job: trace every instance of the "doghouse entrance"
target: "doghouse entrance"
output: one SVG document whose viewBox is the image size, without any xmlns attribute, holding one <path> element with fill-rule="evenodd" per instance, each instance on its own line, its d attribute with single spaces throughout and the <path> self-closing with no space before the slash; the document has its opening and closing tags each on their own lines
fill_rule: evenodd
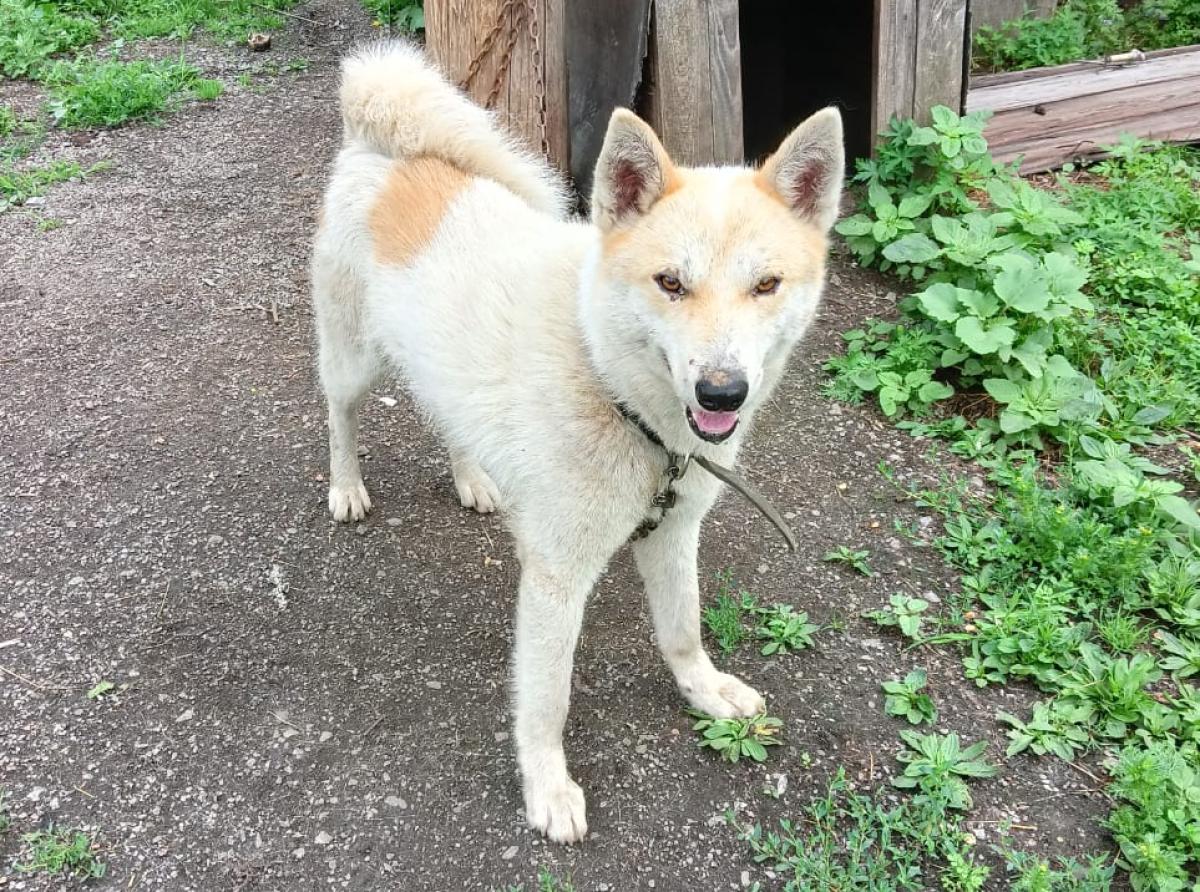
<svg viewBox="0 0 1200 892">
<path fill-rule="evenodd" d="M 809 4 L 785 0 L 742 0 L 739 13 L 745 158 L 756 162 L 775 149 L 786 134 L 806 116 L 827 105 L 838 105 L 844 117 L 847 158 L 864 157 L 871 151 L 872 72 L 874 63 L 874 0 L 850 0 L 840 3 Z"/>
</svg>

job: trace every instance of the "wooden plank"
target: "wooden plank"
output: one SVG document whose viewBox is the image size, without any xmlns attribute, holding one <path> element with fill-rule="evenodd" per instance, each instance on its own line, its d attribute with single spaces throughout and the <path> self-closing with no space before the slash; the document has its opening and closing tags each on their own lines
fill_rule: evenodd
<svg viewBox="0 0 1200 892">
<path fill-rule="evenodd" d="M 709 19 L 709 46 L 713 116 L 713 160 L 723 163 L 740 163 L 744 160 L 743 141 L 743 116 L 739 14 L 739 0 L 710 0 L 708 5 Z"/>
<path fill-rule="evenodd" d="M 527 18 L 521 23 L 513 6 L 508 11 L 492 50 L 483 60 L 478 72 L 467 91 L 479 104 L 484 104 L 495 82 L 502 54 L 514 27 L 516 32 L 510 65 L 494 109 L 511 131 L 522 139 L 535 151 L 539 151 L 541 140 L 537 99 L 533 87 L 536 75 L 533 60 L 533 45 Z M 426 45 L 433 58 L 454 82 L 461 82 L 504 8 L 504 0 L 426 0 Z M 547 103 L 547 138 L 551 160 L 565 169 L 569 155 L 566 112 L 566 71 L 564 63 L 564 0 L 530 0 L 539 26 L 542 56 L 541 75 L 545 84 Z"/>
<path fill-rule="evenodd" d="M 1105 156 L 1102 147 L 1116 144 L 1123 134 L 1131 132 L 1142 138 L 1181 143 L 1200 141 L 1200 102 L 1162 112 L 1143 115 L 1135 128 L 1102 122 L 1074 133 L 1049 136 L 1018 146 L 1008 148 L 996 155 L 997 160 L 1011 162 L 1019 156 L 1023 157 L 1020 171 L 1025 174 L 1055 168 L 1069 161 L 1092 159 Z"/>
<path fill-rule="evenodd" d="M 893 116 L 908 117 L 912 115 L 915 89 L 916 57 L 917 0 L 875 0 L 875 64 L 873 72 L 873 84 L 872 133 L 878 133 L 884 130 Z"/>
<path fill-rule="evenodd" d="M 966 97 L 966 111 L 987 109 L 998 112 L 1081 96 L 1099 94 L 1125 88 L 1174 80 L 1200 72 L 1200 45 L 1147 54 L 1146 61 L 1123 66 L 1107 66 L 1095 63 L 1082 63 L 974 78 Z"/>
<path fill-rule="evenodd" d="M 913 94 L 913 118 L 928 124 L 931 109 L 937 105 L 945 105 L 956 111 L 961 107 L 963 98 L 964 53 L 966 48 L 966 0 L 919 0 L 917 12 L 915 71 Z"/>
<path fill-rule="evenodd" d="M 653 89 L 648 94 L 648 116 L 671 156 L 682 165 L 697 165 L 740 162 L 743 156 L 740 56 L 736 0 L 712 0 L 703 4 L 692 0 L 654 0 L 649 62 Z"/>
<path fill-rule="evenodd" d="M 632 107 L 641 78 L 649 28 L 650 0 L 610 0 L 604 3 L 580 2 L 575 1 L 566 5 L 566 60 L 568 75 L 570 158 L 572 178 L 583 195 L 590 193 L 594 165 L 603 141 L 608 120 L 615 107 Z"/>
<path fill-rule="evenodd" d="M 1007 162 L 1023 156 L 1021 172 L 1043 170 L 1076 158 L 1100 155 L 1102 146 L 1113 144 L 1126 132 L 1139 137 L 1174 141 L 1192 141 L 1200 138 L 1200 48 L 1186 53 L 1171 54 L 1175 64 L 1190 60 L 1190 64 L 1173 66 L 1174 78 L 1132 77 L 1129 71 L 1124 72 L 1124 86 L 1095 93 L 1090 82 L 1081 83 L 1078 95 L 1064 95 L 1060 74 L 1050 69 L 1043 77 L 1024 80 L 1025 100 L 1022 106 L 1001 110 L 988 121 L 984 133 L 995 158 Z M 1040 87 L 1049 82 L 1053 99 L 1046 100 Z M 980 102 L 971 102 L 968 108 L 980 108 Z"/>
</svg>

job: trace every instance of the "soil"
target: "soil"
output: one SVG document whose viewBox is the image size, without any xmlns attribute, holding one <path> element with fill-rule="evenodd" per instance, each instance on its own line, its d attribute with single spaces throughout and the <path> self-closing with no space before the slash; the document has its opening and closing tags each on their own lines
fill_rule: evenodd
<svg viewBox="0 0 1200 892">
<path fill-rule="evenodd" d="M 880 682 L 925 665 L 944 729 L 991 741 L 990 756 L 1000 760 L 1005 741 L 996 710 L 1027 711 L 1034 691 L 974 687 L 951 650 L 905 651 L 903 639 L 860 617 L 898 591 L 944 599 L 955 584 L 934 554 L 902 539 L 892 522 L 926 524 L 876 472 L 882 460 L 912 483 L 976 469 L 951 465 L 865 407 L 838 406 L 822 396 L 822 362 L 839 348 L 839 332 L 894 305 L 887 283 L 837 260 L 821 317 L 744 454 L 744 471 L 792 518 L 802 543 L 793 556 L 753 509 L 727 494 L 708 521 L 700 555 L 705 580 L 726 566 L 763 601 L 791 603 L 825 625 L 815 649 L 773 660 L 748 647 L 722 662 L 766 694 L 788 735 L 767 765 L 724 765 L 696 747 L 682 701 L 656 652 L 632 559 L 622 551 L 596 590 L 579 650 L 566 748 L 574 774 L 589 796 L 589 839 L 573 848 L 549 844 L 526 828 L 509 732 L 507 668 L 517 564 L 499 521 L 458 508 L 445 456 L 398 386 L 378 391 L 364 414 L 365 474 L 376 508 L 365 523 L 338 527 L 325 512 L 326 432 L 315 372 L 306 262 L 319 199 L 340 135 L 335 99 L 338 56 L 371 28 L 353 0 L 303 3 L 266 55 L 210 45 L 193 53 L 208 76 L 224 77 L 231 88 L 215 103 L 189 104 L 162 124 L 50 141 L 43 155 L 112 163 L 111 169 L 53 189 L 40 205 L 0 214 L 0 370 L 0 716 L 0 776 L 13 826 L 0 836 L 0 889 L 60 889 L 65 881 L 17 872 L 22 833 L 50 825 L 89 828 L 109 869 L 96 888 L 157 890 L 496 889 L 533 881 L 541 865 L 585 890 L 778 888 L 721 816 L 768 822 L 798 812 L 841 764 L 861 787 L 887 784 L 902 725 L 883 714 Z M 999 821 L 1015 819 L 1017 844 L 1050 855 L 1091 853 L 1109 844 L 1096 822 L 1107 808 L 1093 779 L 1055 759 L 1009 759 L 998 779 L 975 783 L 970 827 L 983 849 L 997 841 Z M 841 543 L 871 550 L 872 579 L 821 560 Z M 307 70 L 233 83 L 263 59 L 308 59 Z M 789 783 L 778 801 L 761 793 L 781 773 Z M 101 679 L 117 686 L 98 700 L 85 695 Z"/>
</svg>

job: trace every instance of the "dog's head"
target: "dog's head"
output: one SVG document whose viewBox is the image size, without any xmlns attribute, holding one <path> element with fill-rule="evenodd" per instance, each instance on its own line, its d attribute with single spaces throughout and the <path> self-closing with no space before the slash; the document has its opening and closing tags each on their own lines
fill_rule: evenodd
<svg viewBox="0 0 1200 892">
<path fill-rule="evenodd" d="M 602 327 L 612 360 L 622 366 L 621 377 L 642 391 L 653 381 L 666 386 L 652 388 L 663 396 L 669 391 L 675 412 L 699 438 L 717 443 L 732 435 L 742 414 L 752 411 L 765 397 L 789 351 L 813 317 L 823 283 L 828 230 L 836 219 L 843 175 L 842 123 L 837 109 L 825 108 L 800 124 L 758 171 L 740 168 L 682 168 L 674 165 L 651 128 L 633 113 L 620 108 L 613 114 L 596 168 L 591 214 L 603 237 L 593 283 L 593 324 Z"/>
</svg>

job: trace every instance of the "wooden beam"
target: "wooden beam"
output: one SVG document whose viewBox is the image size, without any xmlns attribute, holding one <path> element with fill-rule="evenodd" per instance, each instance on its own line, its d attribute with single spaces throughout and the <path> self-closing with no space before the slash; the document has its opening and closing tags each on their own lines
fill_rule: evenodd
<svg viewBox="0 0 1200 892">
<path fill-rule="evenodd" d="M 653 89 L 649 92 L 648 115 L 666 148 L 676 161 L 688 165 L 741 162 L 743 156 L 740 54 L 737 0 L 655 0 L 649 61 Z"/>
<path fill-rule="evenodd" d="M 970 110 L 998 108 L 983 130 L 994 158 L 1006 163 L 1022 157 L 1021 171 L 1026 173 L 1053 168 L 1069 160 L 1093 158 L 1103 154 L 1103 147 L 1116 143 L 1124 132 L 1142 138 L 1178 142 L 1200 141 L 1200 45 L 1148 54 L 1147 61 L 1121 68 L 1106 68 L 1094 65 L 1071 65 L 983 78 L 968 93 L 966 106 Z"/>
<path fill-rule="evenodd" d="M 551 160 L 565 171 L 569 163 L 569 142 L 567 133 L 564 0 L 521 0 L 506 9 L 504 0 L 425 0 L 426 49 L 454 83 L 463 81 L 488 35 L 499 24 L 500 30 L 467 90 L 476 101 L 484 105 L 496 81 L 508 41 L 513 41 L 511 58 L 494 108 L 510 130 L 536 151 L 540 151 L 541 137 L 539 105 L 534 85 L 540 73 L 546 91 L 546 136 Z M 540 70 L 535 70 L 534 47 L 527 13 L 522 21 L 516 9 L 526 1 L 537 22 L 541 55 Z"/>
</svg>

